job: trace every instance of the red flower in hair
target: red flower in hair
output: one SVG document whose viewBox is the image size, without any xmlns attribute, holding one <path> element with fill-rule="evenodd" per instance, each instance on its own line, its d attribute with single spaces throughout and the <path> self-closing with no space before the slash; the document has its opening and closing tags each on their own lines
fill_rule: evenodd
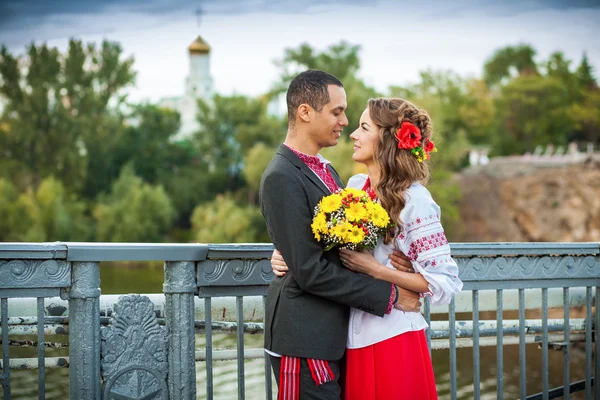
<svg viewBox="0 0 600 400">
<path fill-rule="evenodd" d="M 413 124 L 409 122 L 403 122 L 397 132 L 397 138 L 399 139 L 398 148 L 401 149 L 413 149 L 419 146 L 421 139 L 421 134 L 419 128 Z"/>
<path fill-rule="evenodd" d="M 425 149 L 424 147 L 425 152 L 429 153 L 430 152 L 435 148 L 435 143 L 429 140 L 425 143 Z"/>
</svg>

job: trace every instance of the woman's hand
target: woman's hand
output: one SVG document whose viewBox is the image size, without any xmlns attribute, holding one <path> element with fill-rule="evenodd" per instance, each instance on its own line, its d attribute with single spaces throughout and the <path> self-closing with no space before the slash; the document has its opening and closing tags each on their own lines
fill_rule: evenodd
<svg viewBox="0 0 600 400">
<path fill-rule="evenodd" d="M 365 250 L 358 252 L 345 249 L 340 249 L 339 254 L 344 266 L 353 271 L 367 274 L 374 277 L 379 268 L 385 267 L 379 263 L 369 251 Z"/>
<path fill-rule="evenodd" d="M 366 250 L 359 252 L 342 249 L 340 249 L 339 254 L 343 264 L 350 270 L 367 274 L 374 278 L 392 283 L 402 289 L 399 295 L 398 304 L 405 310 L 412 310 L 419 307 L 419 293 L 426 293 L 429 289 L 428 282 L 420 273 L 416 273 L 409 261 L 405 256 L 398 252 L 394 256 L 390 255 L 390 259 L 395 258 L 400 260 L 402 265 L 410 264 L 410 268 L 403 266 L 399 267 L 389 268 L 385 265 L 378 262 L 370 252 Z"/>
<path fill-rule="evenodd" d="M 392 266 L 397 270 L 403 272 L 407 272 L 411 273 L 415 272 L 414 268 L 411 262 L 405 254 L 398 250 L 394 250 L 392 254 L 390 254 L 389 258 Z"/>
<path fill-rule="evenodd" d="M 287 264 L 285 262 L 280 252 L 276 249 L 275 249 L 272 255 L 271 260 L 271 264 L 273 272 L 276 276 L 281 277 L 285 276 L 288 270 Z"/>
</svg>

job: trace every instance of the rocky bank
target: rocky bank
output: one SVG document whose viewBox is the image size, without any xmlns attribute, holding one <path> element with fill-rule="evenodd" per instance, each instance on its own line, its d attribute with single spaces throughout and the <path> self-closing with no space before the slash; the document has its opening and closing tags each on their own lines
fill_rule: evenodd
<svg viewBox="0 0 600 400">
<path fill-rule="evenodd" d="M 462 191 L 460 210 L 462 225 L 450 240 L 457 242 L 498 242 L 502 241 L 525 242 L 551 241 L 556 242 L 600 242 L 600 155 L 595 155 L 576 162 L 565 160 L 532 161 L 521 158 L 504 158 L 492 159 L 488 165 L 468 168 L 457 177 Z"/>
</svg>

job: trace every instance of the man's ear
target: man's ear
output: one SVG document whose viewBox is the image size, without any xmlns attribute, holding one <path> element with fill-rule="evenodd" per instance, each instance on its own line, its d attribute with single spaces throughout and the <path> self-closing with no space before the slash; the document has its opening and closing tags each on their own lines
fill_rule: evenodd
<svg viewBox="0 0 600 400">
<path fill-rule="evenodd" d="M 314 110 L 310 105 L 306 104 L 301 104 L 298 108 L 297 114 L 302 122 L 309 122 L 313 119 Z"/>
</svg>

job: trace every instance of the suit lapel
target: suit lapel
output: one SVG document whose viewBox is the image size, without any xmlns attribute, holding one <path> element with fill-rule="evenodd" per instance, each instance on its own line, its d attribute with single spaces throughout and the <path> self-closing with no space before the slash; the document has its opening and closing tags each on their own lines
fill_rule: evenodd
<svg viewBox="0 0 600 400">
<path fill-rule="evenodd" d="M 316 187 L 326 195 L 332 194 L 327 187 L 321 180 L 303 161 L 298 158 L 299 157 L 285 145 L 281 143 L 278 153 L 286 158 L 302 172 Z"/>
</svg>

